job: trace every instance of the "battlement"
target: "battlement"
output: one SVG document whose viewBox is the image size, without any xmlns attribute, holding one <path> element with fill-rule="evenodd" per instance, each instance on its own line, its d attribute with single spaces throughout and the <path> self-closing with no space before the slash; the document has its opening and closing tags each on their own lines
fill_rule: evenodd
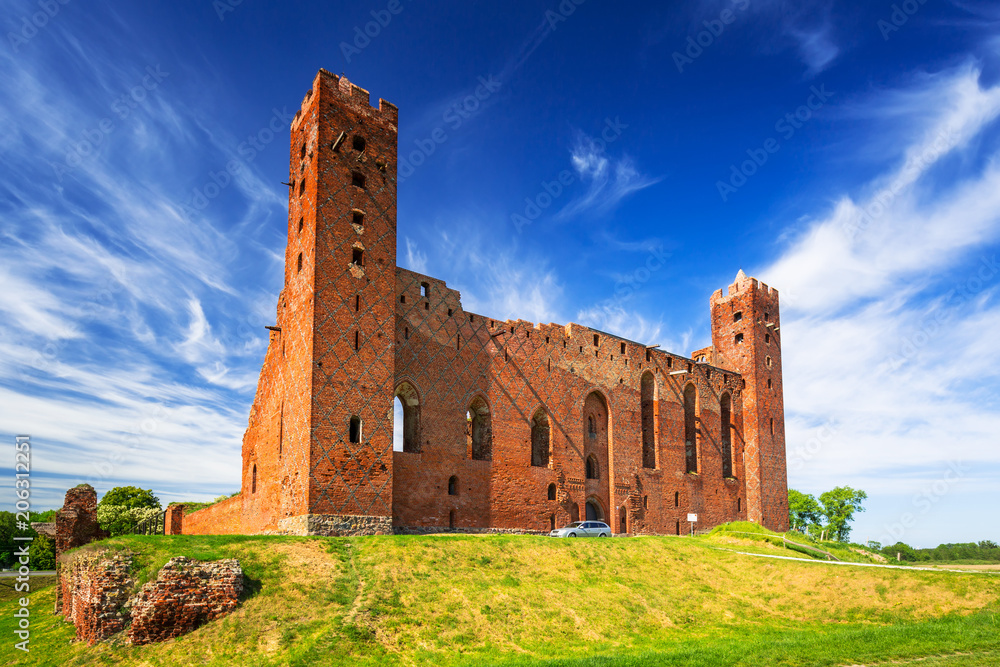
<svg viewBox="0 0 1000 667">
<path fill-rule="evenodd" d="M 398 108 L 393 104 L 380 98 L 378 107 L 372 106 L 370 102 L 370 92 L 349 81 L 346 76 L 339 76 L 321 68 L 318 72 L 311 87 L 304 97 L 299 110 L 297 111 L 292 123 L 292 130 L 296 129 L 305 109 L 311 104 L 314 93 L 322 86 L 327 90 L 334 93 L 340 98 L 356 109 L 363 110 L 379 115 L 394 127 L 398 127 Z"/>
<path fill-rule="evenodd" d="M 732 297 L 753 290 L 761 291 L 765 296 L 776 298 L 778 297 L 778 290 L 752 277 L 747 277 L 744 272 L 740 270 L 733 284 L 729 285 L 724 295 L 722 288 L 717 290 L 711 295 L 710 303 L 713 304 L 724 301 Z"/>
</svg>

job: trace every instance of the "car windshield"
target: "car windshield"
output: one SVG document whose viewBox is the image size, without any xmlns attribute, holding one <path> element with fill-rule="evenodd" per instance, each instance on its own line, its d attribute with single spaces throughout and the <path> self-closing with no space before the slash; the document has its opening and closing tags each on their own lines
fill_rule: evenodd
<svg viewBox="0 0 1000 667">
<path fill-rule="evenodd" d="M 577 528 L 582 526 L 583 524 L 580 522 L 573 522 L 566 527 L 569 528 Z"/>
</svg>

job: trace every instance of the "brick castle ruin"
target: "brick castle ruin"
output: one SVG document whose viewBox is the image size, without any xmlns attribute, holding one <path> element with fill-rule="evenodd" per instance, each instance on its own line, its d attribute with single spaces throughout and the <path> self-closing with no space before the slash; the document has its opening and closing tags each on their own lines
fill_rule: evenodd
<svg viewBox="0 0 1000 667">
<path fill-rule="evenodd" d="M 333 535 L 432 531 L 545 531 L 581 518 L 604 519 L 618 533 L 679 534 L 688 530 L 687 513 L 698 513 L 698 529 L 734 520 L 750 520 L 776 530 L 787 530 L 787 494 L 778 291 L 740 273 L 732 285 L 711 295 L 712 346 L 684 357 L 576 324 L 560 325 L 498 320 L 463 309 L 460 294 L 440 280 L 397 267 L 397 107 L 383 100 L 373 109 L 366 90 L 321 69 L 291 125 L 289 209 L 284 285 L 243 443 L 242 493 L 184 517 L 175 512 L 171 533 L 276 533 Z M 393 451 L 394 400 L 402 402 L 403 451 Z"/>
</svg>

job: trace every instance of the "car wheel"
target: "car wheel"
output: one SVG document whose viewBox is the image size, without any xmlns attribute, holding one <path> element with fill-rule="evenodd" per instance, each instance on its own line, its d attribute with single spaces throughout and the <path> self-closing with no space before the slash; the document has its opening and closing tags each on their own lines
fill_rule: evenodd
<svg viewBox="0 0 1000 667">
<path fill-rule="evenodd" d="M 577 537 L 576 533 L 571 533 L 570 532 L 569 537 Z"/>
<path fill-rule="evenodd" d="M 607 537 L 607 535 L 606 533 L 603 533 L 599 534 L 599 537 Z"/>
</svg>

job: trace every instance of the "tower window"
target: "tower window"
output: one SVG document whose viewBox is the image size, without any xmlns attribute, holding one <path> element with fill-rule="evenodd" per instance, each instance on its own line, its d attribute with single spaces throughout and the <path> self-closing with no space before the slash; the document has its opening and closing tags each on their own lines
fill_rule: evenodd
<svg viewBox="0 0 1000 667">
<path fill-rule="evenodd" d="M 451 476 L 448 481 L 448 495 L 453 496 L 458 495 L 458 481 L 456 476 Z"/>
<path fill-rule="evenodd" d="M 531 423 L 531 466 L 543 467 L 549 465 L 550 447 L 550 439 L 549 424 L 547 414 L 540 407 L 536 412 Z"/>
<path fill-rule="evenodd" d="M 360 344 L 360 332 L 356 330 L 355 332 L 354 343 L 354 348 L 356 351 L 359 350 Z"/>
<path fill-rule="evenodd" d="M 770 334 L 765 334 L 765 344 L 769 344 L 770 342 Z"/>
<path fill-rule="evenodd" d="M 741 321 L 743 317 L 742 311 L 736 311 L 738 312 L 734 313 L 733 318 L 734 323 L 737 322 Z"/>
<path fill-rule="evenodd" d="M 430 287 L 428 283 L 422 282 L 420 285 L 420 291 L 421 297 L 425 298 L 429 297 Z"/>
<path fill-rule="evenodd" d="M 352 263 L 360 267 L 363 266 L 364 255 L 364 251 L 358 248 L 354 248 L 352 252 Z"/>
<path fill-rule="evenodd" d="M 352 184 L 357 187 L 361 188 L 365 188 L 367 186 L 365 185 L 366 181 L 365 176 L 359 172 L 352 172 Z"/>
<path fill-rule="evenodd" d="M 772 379 L 768 378 L 767 383 L 767 388 L 770 389 L 772 388 Z"/>
<path fill-rule="evenodd" d="M 645 352 L 645 360 L 648 362 L 652 361 L 651 360 L 651 351 L 647 348 Z"/>
<path fill-rule="evenodd" d="M 251 492 L 256 494 L 257 482 L 257 467 L 254 463 L 252 470 L 252 479 Z"/>
<path fill-rule="evenodd" d="M 769 313 L 765 312 L 764 315 L 764 320 L 765 322 L 769 322 L 770 321 L 770 317 Z"/>
<path fill-rule="evenodd" d="M 586 461 L 586 466 L 585 475 L 587 479 L 599 479 L 599 469 L 597 460 L 594 455 L 590 455 Z"/>
<path fill-rule="evenodd" d="M 356 295 L 355 300 L 355 311 L 359 313 L 360 307 L 360 295 Z"/>
<path fill-rule="evenodd" d="M 620 352 L 623 356 L 626 352 L 626 345 L 625 343 L 621 343 L 620 346 Z"/>
<path fill-rule="evenodd" d="M 353 146 L 354 150 L 359 151 L 365 151 L 366 143 L 364 138 L 356 134 L 353 138 Z"/>
<path fill-rule="evenodd" d="M 406 299 L 405 295 L 401 295 L 400 298 L 400 303 L 406 303 Z"/>
<path fill-rule="evenodd" d="M 300 182 L 299 193 L 300 198 L 304 194 L 305 184 L 305 180 L 304 180 Z"/>
<path fill-rule="evenodd" d="M 365 215 L 363 211 L 355 209 L 352 212 L 352 223 L 359 226 L 363 226 L 364 224 Z"/>
<path fill-rule="evenodd" d="M 742 344 L 744 340 L 744 335 L 743 333 L 739 333 L 735 335 L 735 339 L 734 339 L 736 344 Z"/>
<path fill-rule="evenodd" d="M 772 365 L 772 358 L 769 356 L 767 356 L 766 359 L 766 365 L 769 369 Z"/>
<path fill-rule="evenodd" d="M 679 507 L 679 492 L 675 492 L 674 499 L 674 504 L 675 508 Z"/>
<path fill-rule="evenodd" d="M 297 259 L 297 272 L 300 272 L 302 268 L 303 258 L 302 253 L 299 253 Z"/>
<path fill-rule="evenodd" d="M 305 143 L 303 143 L 300 150 L 300 159 L 304 159 L 306 154 L 306 150 L 307 148 Z"/>
<path fill-rule="evenodd" d="M 555 483 L 550 483 L 548 486 L 547 500 L 556 500 L 556 491 L 557 491 Z"/>
<path fill-rule="evenodd" d="M 304 217 L 300 217 L 300 219 L 298 225 L 298 232 L 302 232 L 304 225 Z"/>
<path fill-rule="evenodd" d="M 361 442 L 362 434 L 362 425 L 360 417 L 355 415 L 350 418 L 349 427 L 349 442 L 356 444 Z"/>
<path fill-rule="evenodd" d="M 594 345 L 595 346 L 599 346 L 599 335 L 595 334 L 593 337 Z"/>
</svg>

